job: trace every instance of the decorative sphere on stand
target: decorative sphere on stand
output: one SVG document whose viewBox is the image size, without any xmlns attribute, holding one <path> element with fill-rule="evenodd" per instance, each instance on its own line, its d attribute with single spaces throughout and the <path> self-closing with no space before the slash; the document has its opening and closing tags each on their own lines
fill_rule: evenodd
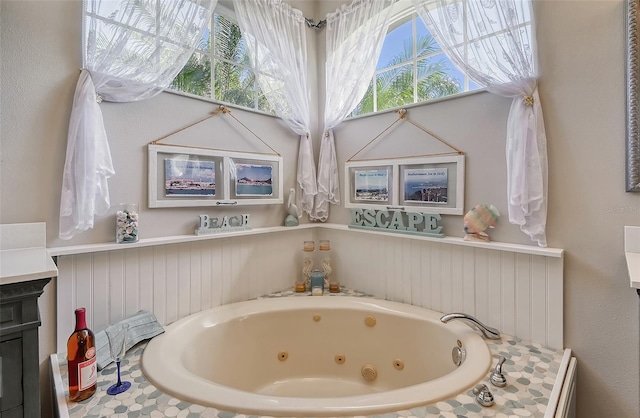
<svg viewBox="0 0 640 418">
<path fill-rule="evenodd" d="M 484 231 L 490 228 L 494 228 L 500 216 L 498 209 L 494 206 L 490 204 L 479 204 L 464 215 L 464 231 L 466 234 L 463 240 L 470 241 L 482 241 L 486 242 L 490 241 L 489 236 Z"/>
</svg>

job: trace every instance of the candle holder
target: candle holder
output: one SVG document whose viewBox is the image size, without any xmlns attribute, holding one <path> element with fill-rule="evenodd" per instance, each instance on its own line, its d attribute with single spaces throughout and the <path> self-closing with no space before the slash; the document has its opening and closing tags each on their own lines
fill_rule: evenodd
<svg viewBox="0 0 640 418">
<path fill-rule="evenodd" d="M 312 295 L 323 295 L 324 289 L 325 279 L 325 275 L 324 271 L 319 270 L 315 270 L 311 272 L 311 283 Z"/>
</svg>

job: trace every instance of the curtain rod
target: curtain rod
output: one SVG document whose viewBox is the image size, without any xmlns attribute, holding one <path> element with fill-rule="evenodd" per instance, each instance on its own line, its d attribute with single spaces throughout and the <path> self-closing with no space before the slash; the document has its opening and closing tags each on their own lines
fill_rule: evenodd
<svg viewBox="0 0 640 418">
<path fill-rule="evenodd" d="M 314 19 L 305 18 L 305 22 L 309 28 L 321 29 L 325 27 L 326 25 L 326 20 L 321 20 L 317 23 L 315 23 Z"/>
</svg>

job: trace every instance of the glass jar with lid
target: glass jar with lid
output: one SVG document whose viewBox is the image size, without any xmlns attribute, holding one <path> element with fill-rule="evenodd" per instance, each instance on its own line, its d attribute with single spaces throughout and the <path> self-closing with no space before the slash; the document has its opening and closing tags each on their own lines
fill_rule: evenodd
<svg viewBox="0 0 640 418">
<path fill-rule="evenodd" d="M 134 243 L 139 241 L 139 207 L 137 203 L 123 203 L 118 205 L 117 204 L 116 219 L 116 243 Z"/>
</svg>

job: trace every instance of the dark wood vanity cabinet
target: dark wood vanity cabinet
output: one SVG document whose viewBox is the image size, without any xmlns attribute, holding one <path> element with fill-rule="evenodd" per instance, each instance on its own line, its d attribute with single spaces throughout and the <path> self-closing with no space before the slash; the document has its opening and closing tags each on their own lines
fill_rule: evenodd
<svg viewBox="0 0 640 418">
<path fill-rule="evenodd" d="M 37 302 L 50 278 L 39 279 L 0 285 L 0 418 L 37 418 L 41 417 L 40 402 L 38 328 L 41 324 Z"/>
</svg>

